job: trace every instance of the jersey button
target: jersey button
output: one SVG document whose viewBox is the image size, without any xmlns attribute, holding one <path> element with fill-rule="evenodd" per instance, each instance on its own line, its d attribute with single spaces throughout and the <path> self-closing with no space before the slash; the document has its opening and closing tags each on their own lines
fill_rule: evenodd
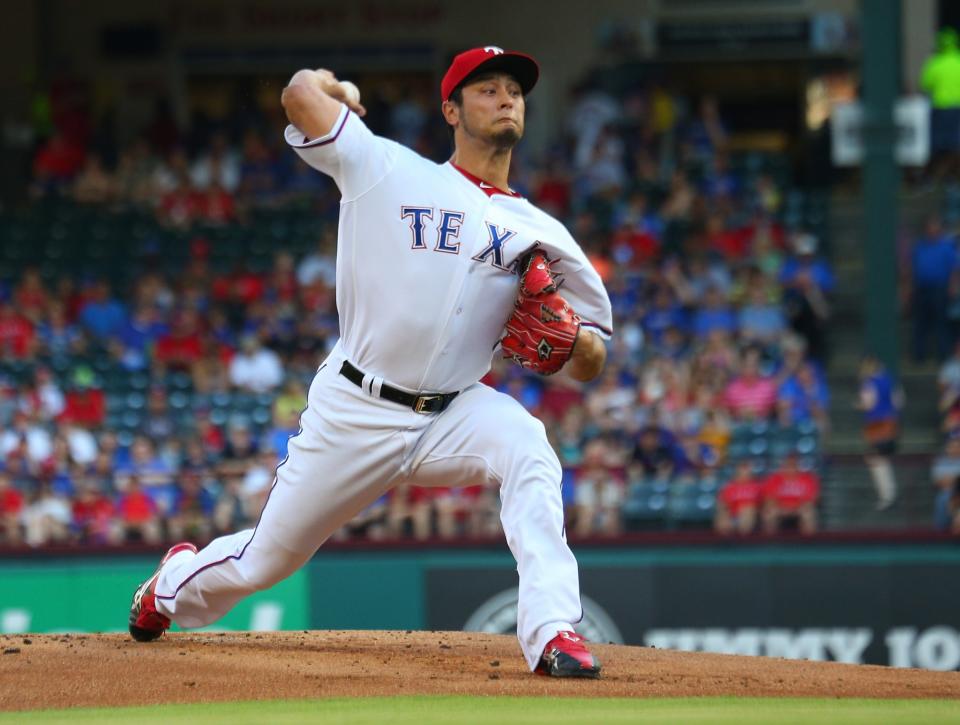
<svg viewBox="0 0 960 725">
<path fill-rule="evenodd" d="M 457 316 L 458 315 L 462 313 L 462 307 L 458 307 L 456 311 Z"/>
</svg>

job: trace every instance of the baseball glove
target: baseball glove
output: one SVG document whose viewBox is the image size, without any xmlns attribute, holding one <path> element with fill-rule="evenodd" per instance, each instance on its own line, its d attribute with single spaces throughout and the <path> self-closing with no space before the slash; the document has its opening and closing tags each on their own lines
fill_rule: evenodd
<svg viewBox="0 0 960 725">
<path fill-rule="evenodd" d="M 545 375 L 556 374 L 571 357 L 581 323 L 581 319 L 558 292 L 558 286 L 546 257 L 542 252 L 537 251 L 530 254 L 519 262 L 517 267 L 520 278 L 519 290 L 513 313 L 506 323 L 506 334 L 500 342 L 505 357 L 525 368 Z"/>
</svg>

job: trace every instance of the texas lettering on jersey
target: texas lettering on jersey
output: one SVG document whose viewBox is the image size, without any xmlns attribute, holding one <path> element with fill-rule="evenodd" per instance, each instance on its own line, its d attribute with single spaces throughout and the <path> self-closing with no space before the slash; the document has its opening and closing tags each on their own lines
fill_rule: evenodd
<svg viewBox="0 0 960 725">
<path fill-rule="evenodd" d="M 425 250 L 432 246 L 427 243 L 428 238 L 435 240 L 432 247 L 435 252 L 459 253 L 459 242 L 451 243 L 459 234 L 466 217 L 465 212 L 441 210 L 438 215 L 438 224 L 428 226 L 428 222 L 433 222 L 435 211 L 433 207 L 409 205 L 401 206 L 400 218 L 408 221 L 411 232 L 411 250 Z M 504 263 L 504 245 L 516 236 L 516 232 L 485 220 L 484 224 L 489 236 L 489 244 L 471 259 L 483 263 L 488 262 L 502 271 L 511 272 L 514 267 Z"/>
</svg>

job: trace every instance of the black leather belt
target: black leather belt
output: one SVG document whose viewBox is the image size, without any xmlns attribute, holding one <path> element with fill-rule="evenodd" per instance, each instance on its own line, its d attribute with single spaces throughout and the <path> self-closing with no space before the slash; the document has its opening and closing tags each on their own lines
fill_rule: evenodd
<svg viewBox="0 0 960 725">
<path fill-rule="evenodd" d="M 383 383 L 380 387 L 379 397 L 410 408 L 419 413 L 439 413 L 447 408 L 459 392 L 428 394 L 416 394 L 403 391 Z M 339 372 L 342 375 L 362 389 L 365 374 L 354 366 L 348 361 L 344 361 Z M 372 388 L 369 392 L 373 394 Z"/>
</svg>

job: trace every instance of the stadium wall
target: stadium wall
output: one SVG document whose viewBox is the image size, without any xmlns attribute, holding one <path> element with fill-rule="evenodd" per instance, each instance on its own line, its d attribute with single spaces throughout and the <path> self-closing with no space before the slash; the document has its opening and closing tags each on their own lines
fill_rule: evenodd
<svg viewBox="0 0 960 725">
<path fill-rule="evenodd" d="M 960 600 L 960 581 L 956 576 L 960 550 L 954 543 L 908 545 L 822 545 L 801 547 L 777 544 L 719 549 L 711 546 L 579 549 L 585 612 L 581 628 L 590 639 L 677 649 L 951 670 L 960 669 L 960 628 L 955 603 Z M 496 550 L 323 551 L 304 569 L 276 587 L 246 600 L 213 630 L 334 629 L 468 629 L 511 634 L 516 622 L 516 572 L 509 552 Z M 153 558 L 74 557 L 53 559 L 0 559 L 0 632 L 123 631 L 130 592 L 155 563 Z"/>
</svg>

